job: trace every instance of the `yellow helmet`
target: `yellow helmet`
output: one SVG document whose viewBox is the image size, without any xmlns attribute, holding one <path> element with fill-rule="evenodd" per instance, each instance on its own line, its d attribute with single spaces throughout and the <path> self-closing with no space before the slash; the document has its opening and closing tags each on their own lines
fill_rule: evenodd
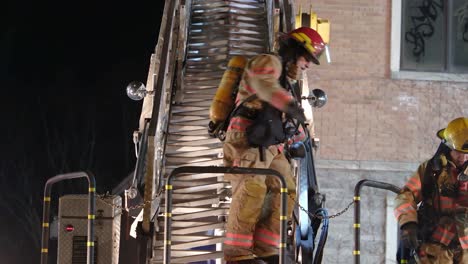
<svg viewBox="0 0 468 264">
<path fill-rule="evenodd" d="M 437 132 L 437 136 L 444 141 L 445 144 L 450 148 L 464 153 L 468 153 L 468 118 L 464 117 L 460 117 L 453 120 L 449 123 L 445 129 L 442 129 Z"/>
</svg>

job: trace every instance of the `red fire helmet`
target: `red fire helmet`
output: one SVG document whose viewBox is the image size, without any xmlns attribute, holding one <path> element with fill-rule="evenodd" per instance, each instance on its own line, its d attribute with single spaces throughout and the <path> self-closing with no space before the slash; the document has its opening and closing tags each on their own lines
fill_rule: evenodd
<svg viewBox="0 0 468 264">
<path fill-rule="evenodd" d="M 311 54 L 313 58 L 313 62 L 318 65 L 320 64 L 319 59 L 324 52 L 327 58 L 327 62 L 330 63 L 330 57 L 328 47 L 326 43 L 323 40 L 319 33 L 313 29 L 308 27 L 300 27 L 288 33 L 288 36 L 293 39 L 302 44 L 303 47 Z"/>
</svg>

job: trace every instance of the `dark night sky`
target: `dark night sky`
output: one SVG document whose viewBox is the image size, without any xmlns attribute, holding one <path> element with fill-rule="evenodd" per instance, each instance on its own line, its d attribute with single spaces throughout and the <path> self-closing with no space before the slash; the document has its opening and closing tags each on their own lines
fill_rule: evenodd
<svg viewBox="0 0 468 264">
<path fill-rule="evenodd" d="M 39 241 L 34 241 L 32 233 L 40 232 L 40 223 L 42 216 L 42 197 L 45 180 L 60 173 L 89 170 L 96 176 L 98 193 L 109 191 L 133 169 L 135 160 L 131 133 L 137 128 L 141 102 L 132 101 L 125 95 L 125 88 L 128 83 L 135 80 L 146 82 L 150 56 L 156 44 L 164 1 L 160 0 L 141 2 L 85 1 L 11 1 L 3 11 L 0 20 L 0 71 L 1 95 L 0 112 L 1 122 L 0 147 L 0 201 L 0 263 L 39 263 Z M 55 185 L 57 195 L 72 193 L 82 193 L 87 181 L 83 179 Z"/>
</svg>

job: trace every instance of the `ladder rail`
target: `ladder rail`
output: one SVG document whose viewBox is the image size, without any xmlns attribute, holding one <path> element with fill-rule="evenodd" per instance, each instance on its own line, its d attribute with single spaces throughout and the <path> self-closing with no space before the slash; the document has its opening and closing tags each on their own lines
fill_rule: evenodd
<svg viewBox="0 0 468 264">
<path fill-rule="evenodd" d="M 182 166 L 222 166 L 221 143 L 209 140 L 203 118 L 208 125 L 208 110 L 209 106 L 206 102 L 213 97 L 228 60 L 232 55 L 243 55 L 249 57 L 262 53 L 273 52 L 276 48 L 277 32 L 292 29 L 295 16 L 292 12 L 292 0 L 265 1 L 249 0 L 221 1 L 216 0 L 166 0 L 157 46 L 153 55 L 148 80 L 148 90 L 152 92 L 145 99 L 139 126 L 143 128 L 143 120 L 150 117 L 148 144 L 146 159 L 144 222 L 144 230 L 152 230 L 148 227 L 157 212 L 164 213 L 164 203 L 154 197 L 162 194 L 169 175 Z M 208 178 L 213 183 L 205 182 L 209 186 L 217 186 L 219 199 L 218 206 L 224 202 L 222 197 L 228 184 L 222 181 L 222 175 Z M 159 237 L 156 233 L 150 242 L 153 248 L 152 261 L 159 263 Z M 202 192 L 211 196 L 216 189 L 203 191 L 200 187 L 187 185 L 187 192 Z M 204 221 L 203 214 L 192 214 L 196 221 Z M 201 177 L 197 175 L 183 176 L 195 180 Z M 154 228 L 159 233 L 164 233 L 164 229 Z M 281 20 L 288 26 L 280 26 Z M 158 225 L 156 220 L 153 225 Z"/>
<path fill-rule="evenodd" d="M 185 166 L 174 169 L 168 177 L 165 188 L 166 189 L 165 196 L 165 205 L 166 211 L 164 216 L 165 222 L 164 245 L 164 253 L 163 264 L 169 264 L 171 260 L 171 242 L 172 220 L 172 197 L 173 187 L 172 182 L 177 175 L 184 173 L 224 173 L 245 175 L 248 174 L 266 175 L 275 176 L 280 181 L 281 187 L 280 226 L 279 264 L 285 264 L 286 233 L 287 231 L 287 186 L 283 175 L 274 170 L 269 169 L 234 167 L 220 167 L 210 166 L 206 167 L 192 166 Z"/>
<path fill-rule="evenodd" d="M 358 182 L 355 187 L 354 194 L 354 241 L 355 246 L 353 251 L 354 259 L 355 264 L 360 264 L 360 232 L 361 228 L 360 223 L 360 204 L 361 198 L 360 193 L 361 189 L 365 186 L 391 191 L 398 194 L 402 189 L 390 183 L 381 182 L 372 180 L 365 179 Z"/>
</svg>

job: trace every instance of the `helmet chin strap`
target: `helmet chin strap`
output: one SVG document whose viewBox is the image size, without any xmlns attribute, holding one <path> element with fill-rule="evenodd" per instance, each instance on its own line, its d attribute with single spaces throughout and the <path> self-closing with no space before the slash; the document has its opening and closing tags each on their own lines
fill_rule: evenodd
<svg viewBox="0 0 468 264">
<path fill-rule="evenodd" d="M 457 177 L 458 180 L 461 181 L 465 182 L 468 181 L 468 161 L 466 161 L 461 167 L 461 168 Z"/>
<path fill-rule="evenodd" d="M 461 170 L 463 171 L 465 175 L 468 175 L 468 161 L 465 161 L 463 165 L 461 166 Z"/>
<path fill-rule="evenodd" d="M 451 153 L 454 152 L 459 152 L 459 151 L 452 149 L 450 149 L 449 153 L 446 155 L 447 159 L 451 161 L 455 166 L 458 172 L 461 172 L 465 170 L 468 170 L 467 168 L 468 164 L 468 160 L 466 160 L 462 163 L 464 164 L 459 165 L 460 161 L 456 160 L 453 158 Z"/>
<path fill-rule="evenodd" d="M 452 160 L 452 162 L 455 166 L 458 173 L 463 173 L 464 171 L 465 175 L 468 171 L 468 161 L 466 161 L 460 166 L 456 163 L 453 161 L 451 157 L 448 157 L 451 162 Z"/>
</svg>

